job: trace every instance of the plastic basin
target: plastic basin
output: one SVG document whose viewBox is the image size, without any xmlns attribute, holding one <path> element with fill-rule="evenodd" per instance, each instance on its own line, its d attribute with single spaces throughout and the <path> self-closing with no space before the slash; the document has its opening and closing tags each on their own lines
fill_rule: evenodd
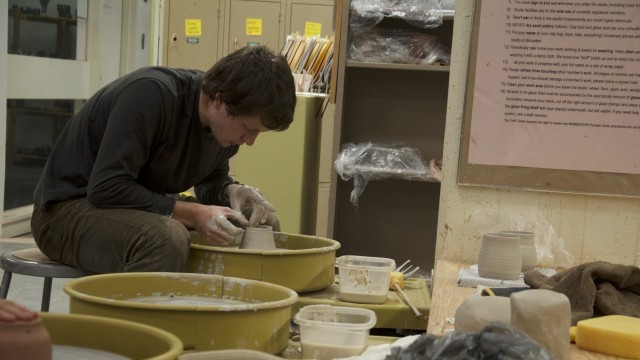
<svg viewBox="0 0 640 360">
<path fill-rule="evenodd" d="M 183 345 L 178 337 L 166 331 L 155 327 L 124 320 L 85 315 L 69 314 L 40 313 L 43 323 L 49 334 L 54 347 L 58 345 L 102 351 L 133 359 L 148 359 L 161 360 L 175 359 L 183 352 Z"/>
<path fill-rule="evenodd" d="M 277 250 L 255 250 L 224 247 L 217 247 L 206 244 L 199 234 L 192 232 L 192 241 L 187 268 L 189 272 L 229 276 L 264 281 L 284 286 L 300 293 L 324 289 L 334 284 L 335 276 L 335 262 L 336 252 L 340 247 L 340 243 L 335 240 L 314 236 L 289 234 L 274 232 Z"/>
<path fill-rule="evenodd" d="M 197 351 L 231 349 L 249 349 L 275 354 L 285 349 L 288 344 L 291 307 L 298 299 L 298 295 L 292 290 L 279 285 L 259 281 L 214 275 L 187 273 L 122 273 L 89 276 L 69 281 L 64 285 L 64 290 L 70 297 L 70 313 L 85 314 L 124 319 L 154 326 L 177 335 L 184 344 L 184 349 Z M 155 301 L 140 302 L 144 298 L 159 299 Z M 172 298 L 181 302 L 171 302 Z"/>
</svg>

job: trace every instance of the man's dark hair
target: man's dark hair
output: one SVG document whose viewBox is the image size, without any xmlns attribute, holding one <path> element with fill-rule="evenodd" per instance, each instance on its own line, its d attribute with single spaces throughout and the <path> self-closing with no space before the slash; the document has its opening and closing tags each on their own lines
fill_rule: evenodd
<svg viewBox="0 0 640 360">
<path fill-rule="evenodd" d="M 285 58 L 281 55 L 273 52 L 264 46 L 255 46 L 242 48 L 224 57 L 206 72 L 201 90 L 213 100 L 217 92 L 224 103 L 229 114 L 233 116 L 252 115 L 258 115 L 263 125 L 270 130 L 281 131 L 287 129 L 293 120 L 293 114 L 296 102 L 295 86 L 291 70 Z"/>
</svg>

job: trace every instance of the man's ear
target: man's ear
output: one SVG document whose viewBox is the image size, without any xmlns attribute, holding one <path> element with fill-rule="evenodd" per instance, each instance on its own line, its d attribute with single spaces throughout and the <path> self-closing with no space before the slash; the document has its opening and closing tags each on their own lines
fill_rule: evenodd
<svg viewBox="0 0 640 360">
<path fill-rule="evenodd" d="M 220 97 L 220 95 L 218 91 L 212 100 L 215 108 L 215 109 L 219 110 L 221 106 L 224 106 L 224 104 Z"/>
</svg>

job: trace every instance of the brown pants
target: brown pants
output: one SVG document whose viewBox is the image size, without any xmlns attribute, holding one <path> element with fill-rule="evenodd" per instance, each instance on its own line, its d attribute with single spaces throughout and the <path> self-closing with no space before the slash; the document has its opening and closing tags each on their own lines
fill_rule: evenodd
<svg viewBox="0 0 640 360">
<path fill-rule="evenodd" d="M 37 245 L 43 253 L 53 260 L 94 273 L 133 272 L 154 271 L 185 272 L 189 251 L 190 234 L 181 223 L 169 217 L 137 210 L 125 209 L 103 209 L 92 206 L 85 197 L 57 203 L 44 211 L 35 206 L 31 222 L 31 229 Z"/>
</svg>

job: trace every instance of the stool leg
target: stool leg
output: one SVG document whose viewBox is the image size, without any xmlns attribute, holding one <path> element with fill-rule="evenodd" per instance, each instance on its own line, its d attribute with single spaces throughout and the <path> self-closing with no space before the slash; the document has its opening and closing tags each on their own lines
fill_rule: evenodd
<svg viewBox="0 0 640 360">
<path fill-rule="evenodd" d="M 0 298 L 2 299 L 6 299 L 11 281 L 12 277 L 12 273 L 5 270 L 4 273 L 1 285 L 0 286 Z"/>
<path fill-rule="evenodd" d="M 42 295 L 41 311 L 44 312 L 48 312 L 50 300 L 52 283 L 52 278 L 50 277 L 45 277 L 44 280 L 43 297 Z"/>
</svg>

